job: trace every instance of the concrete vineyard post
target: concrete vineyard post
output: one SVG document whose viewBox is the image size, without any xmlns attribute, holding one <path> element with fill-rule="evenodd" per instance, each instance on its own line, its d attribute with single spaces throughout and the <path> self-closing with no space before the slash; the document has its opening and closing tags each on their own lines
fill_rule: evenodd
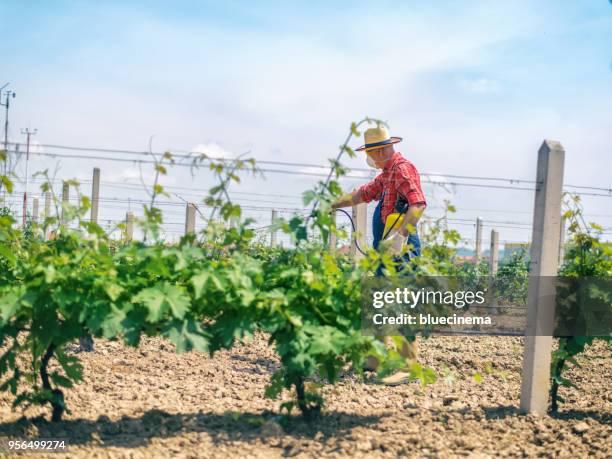
<svg viewBox="0 0 612 459">
<path fill-rule="evenodd" d="M 61 221 L 61 225 L 65 225 L 66 221 L 65 208 L 68 205 L 69 201 L 69 185 L 67 182 L 63 182 L 62 193 L 62 200 Z"/>
<path fill-rule="evenodd" d="M 490 275 L 495 276 L 497 272 L 498 268 L 499 258 L 499 232 L 493 229 L 491 232 L 490 251 L 490 261 L 489 259 Z"/>
<path fill-rule="evenodd" d="M 126 215 L 126 242 L 130 242 L 133 238 L 134 220 L 134 216 L 133 212 L 127 212 Z"/>
<path fill-rule="evenodd" d="M 270 247 L 276 247 L 277 243 L 277 234 L 276 230 L 272 229 L 270 232 Z M 276 219 L 278 218 L 277 212 L 278 211 L 273 209 L 271 212 L 271 224 L 273 225 Z"/>
<path fill-rule="evenodd" d="M 424 220 L 420 220 L 417 224 L 417 233 L 420 237 L 424 237 L 426 235 L 427 231 L 427 222 Z"/>
<path fill-rule="evenodd" d="M 45 200 L 44 201 L 44 218 L 46 218 L 50 217 L 51 201 L 51 194 L 47 191 L 44 195 Z"/>
<path fill-rule="evenodd" d="M 489 274 L 488 278 L 490 295 L 489 298 L 489 313 L 495 313 L 498 311 L 498 306 L 496 289 L 495 278 L 498 269 L 499 255 L 499 232 L 493 229 L 491 231 L 489 265 Z"/>
<path fill-rule="evenodd" d="M 196 208 L 194 203 L 187 203 L 186 206 L 185 229 L 185 235 L 189 234 L 194 233 L 195 229 Z"/>
<path fill-rule="evenodd" d="M 364 251 L 366 247 L 367 225 L 367 203 L 360 203 L 352 207 L 352 216 L 355 227 L 352 233 L 352 240 L 350 253 L 353 258 L 357 260 L 363 256 L 357 248 L 357 244 Z"/>
<path fill-rule="evenodd" d="M 22 208 L 22 228 L 25 228 L 26 226 L 28 214 L 28 210 L 27 199 L 28 199 L 27 195 L 27 191 L 24 191 L 23 195 Z"/>
<path fill-rule="evenodd" d="M 337 235 L 333 233 L 330 233 L 329 238 L 329 245 L 328 249 L 330 253 L 334 253 L 336 249 L 337 243 Z M 334 225 L 332 226 L 336 227 L 337 221 L 337 214 L 334 210 L 331 215 L 334 223 Z"/>
<path fill-rule="evenodd" d="M 475 260 L 476 264 L 480 259 L 481 255 L 482 231 L 483 227 L 482 219 L 479 217 L 477 217 L 476 222 L 476 229 L 475 252 Z"/>
<path fill-rule="evenodd" d="M 98 223 L 99 199 L 100 177 L 100 169 L 96 167 L 93 169 L 92 184 L 91 202 L 90 217 L 90 221 L 94 223 Z M 80 350 L 84 352 L 93 352 L 94 348 L 94 343 L 93 338 L 88 332 L 85 335 L 79 338 L 79 342 Z"/>
<path fill-rule="evenodd" d="M 96 167 L 93 170 L 92 188 L 91 207 L 91 216 L 90 218 L 91 222 L 98 223 L 99 201 L 100 175 L 100 169 Z"/>
<path fill-rule="evenodd" d="M 51 203 L 51 195 L 50 191 L 45 193 L 44 214 L 44 218 L 46 219 L 50 217 Z M 50 232 L 49 228 L 47 228 L 45 234 L 45 239 L 48 240 L 50 236 Z"/>
<path fill-rule="evenodd" d="M 559 262 L 558 260 L 559 265 L 562 265 L 564 261 L 565 251 L 565 230 L 566 222 L 565 218 L 561 217 L 560 230 L 559 252 Z"/>
<path fill-rule="evenodd" d="M 32 214 L 32 220 L 34 223 L 38 223 L 39 217 L 39 199 L 37 198 L 33 198 L 32 207 L 33 205 Z"/>
<path fill-rule="evenodd" d="M 530 255 L 531 263 L 529 278 L 527 306 L 527 325 L 524 350 L 520 407 L 523 412 L 543 415 L 547 410 L 549 394 L 551 354 L 553 341 L 555 302 L 555 285 L 544 277 L 557 276 L 558 265 L 562 193 L 565 153 L 561 143 L 550 140 L 545 140 L 539 150 L 538 155 L 531 251 Z"/>
</svg>

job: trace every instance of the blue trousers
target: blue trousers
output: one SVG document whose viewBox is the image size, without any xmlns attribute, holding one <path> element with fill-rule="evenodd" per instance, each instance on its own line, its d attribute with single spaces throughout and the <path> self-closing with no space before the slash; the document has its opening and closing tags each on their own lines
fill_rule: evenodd
<svg viewBox="0 0 612 459">
<path fill-rule="evenodd" d="M 372 218 L 372 223 L 373 245 L 374 249 L 378 250 L 381 241 L 384 235 L 385 224 L 381 216 L 381 209 L 383 200 L 381 196 Z M 421 255 L 421 244 L 418 234 L 414 233 L 409 235 L 406 243 L 411 245 L 412 249 L 403 256 L 403 260 L 407 263 L 413 258 Z M 377 275 L 382 275 L 380 267 L 377 272 Z"/>
</svg>

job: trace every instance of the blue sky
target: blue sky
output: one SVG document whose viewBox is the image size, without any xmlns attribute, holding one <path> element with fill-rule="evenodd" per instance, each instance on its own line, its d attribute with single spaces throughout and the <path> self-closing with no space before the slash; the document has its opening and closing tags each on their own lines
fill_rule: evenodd
<svg viewBox="0 0 612 459">
<path fill-rule="evenodd" d="M 508 176 L 532 179 L 535 173 L 535 154 L 544 137 L 560 140 L 567 150 L 566 183 L 611 186 L 612 154 L 612 5 L 606 0 L 563 1 L 319 2 L 158 2 L 3 1 L 0 5 L 4 36 L 0 44 L 0 85 L 7 80 L 18 94 L 13 104 L 11 138 L 19 140 L 19 127 L 37 127 L 39 143 L 143 149 L 153 134 L 155 149 L 192 149 L 199 146 L 229 155 L 249 150 L 258 158 L 323 164 L 343 138 L 349 123 L 366 115 L 387 119 L 393 133 L 405 137 L 400 149 L 420 170 L 432 173 Z M 462 189 L 450 197 L 461 208 L 496 208 L 521 209 L 531 210 L 533 198 Z M 313 179 L 271 176 L 264 185 L 250 185 L 269 190 L 281 188 L 298 195 Z M 611 215 L 612 197 L 587 199 L 591 213 Z M 105 175 L 117 180 L 133 177 L 122 165 L 105 164 Z M 65 162 L 62 173 L 87 176 L 86 164 Z M 362 158 L 350 162 L 356 167 L 364 167 Z M 515 239 L 529 236 L 525 233 L 507 235 Z"/>
</svg>

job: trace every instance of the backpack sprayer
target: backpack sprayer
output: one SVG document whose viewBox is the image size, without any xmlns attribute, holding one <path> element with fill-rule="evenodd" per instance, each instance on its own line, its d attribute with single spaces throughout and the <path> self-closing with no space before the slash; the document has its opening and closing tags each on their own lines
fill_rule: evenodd
<svg viewBox="0 0 612 459">
<path fill-rule="evenodd" d="M 398 226 L 398 229 L 401 228 L 401 224 L 403 223 L 404 217 L 409 207 L 407 200 L 400 195 L 398 195 L 395 205 L 395 212 L 389 215 L 386 220 L 382 240 L 385 240 L 396 226 Z"/>
<path fill-rule="evenodd" d="M 400 195 L 398 195 L 395 205 L 395 212 L 390 214 L 387 218 L 385 223 L 385 227 L 383 231 L 383 236 L 381 240 L 385 240 L 397 226 L 398 230 L 403 222 L 404 217 L 409 207 L 407 200 Z M 350 220 L 353 231 L 356 231 L 356 226 L 352 217 L 348 212 L 343 209 L 337 208 L 336 211 L 345 214 Z M 361 248 L 355 238 L 355 244 L 358 251 L 364 255 L 367 254 Z"/>
</svg>

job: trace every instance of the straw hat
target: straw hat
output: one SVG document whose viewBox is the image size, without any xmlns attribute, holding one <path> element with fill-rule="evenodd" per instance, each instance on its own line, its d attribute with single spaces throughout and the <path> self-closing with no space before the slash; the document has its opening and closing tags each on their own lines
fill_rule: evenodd
<svg viewBox="0 0 612 459">
<path fill-rule="evenodd" d="M 379 126 L 374 128 L 370 128 L 366 130 L 364 136 L 365 140 L 365 144 L 355 150 L 359 151 L 368 150 L 391 144 L 394 144 L 402 141 L 402 137 L 391 137 L 387 130 L 384 126 Z"/>
</svg>

